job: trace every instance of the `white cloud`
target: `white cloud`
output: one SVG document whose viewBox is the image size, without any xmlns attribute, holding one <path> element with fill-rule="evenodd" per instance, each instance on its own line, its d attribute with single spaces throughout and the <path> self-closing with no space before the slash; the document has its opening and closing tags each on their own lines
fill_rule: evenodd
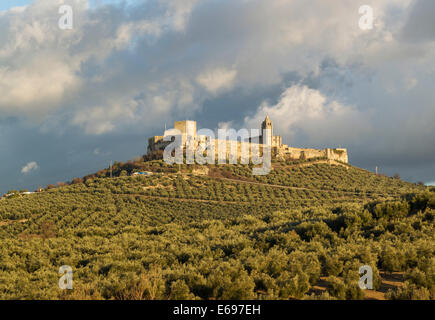
<svg viewBox="0 0 435 320">
<path fill-rule="evenodd" d="M 227 130 L 232 129 L 233 127 L 233 121 L 228 121 L 224 122 L 219 122 L 218 125 L 218 129 Z"/>
<path fill-rule="evenodd" d="M 284 136 L 286 138 L 284 142 L 292 143 L 296 134 L 301 133 L 307 136 L 307 141 L 326 143 L 336 141 L 349 141 L 359 136 L 368 130 L 367 123 L 363 115 L 351 106 L 345 105 L 335 100 L 330 100 L 319 91 L 300 85 L 294 85 L 283 92 L 277 104 L 273 105 L 265 102 L 258 108 L 254 116 L 245 118 L 245 125 L 249 128 L 258 128 L 259 124 L 264 120 L 265 115 L 269 115 L 274 124 L 274 132 Z"/>
<path fill-rule="evenodd" d="M 87 108 L 79 112 L 77 111 L 71 123 L 84 127 L 86 133 L 98 135 L 114 130 L 115 124 L 113 123 L 121 123 L 130 120 L 134 117 L 135 111 L 137 107 L 137 102 L 133 100 L 129 101 L 124 101 L 120 102 L 112 101 L 110 105 Z"/>
<path fill-rule="evenodd" d="M 194 6 L 200 1 L 198 0 L 185 0 L 181 1 L 177 0 L 160 0 L 160 2 L 166 5 L 167 9 L 166 16 L 171 18 L 171 22 L 172 22 L 176 30 L 183 31 L 185 27 L 186 22 L 188 19 Z"/>
<path fill-rule="evenodd" d="M 80 81 L 69 66 L 56 60 L 56 58 L 51 59 L 49 55 L 37 58 L 35 57 L 21 65 L 19 69 L 14 69 L 6 67 L 0 67 L 0 110 L 6 115 L 17 115 L 23 117 L 35 116 L 48 110 L 55 108 L 60 104 L 67 90 L 73 91 L 78 86 Z"/>
<path fill-rule="evenodd" d="M 218 68 L 213 70 L 200 74 L 197 78 L 198 83 L 204 87 L 208 92 L 215 94 L 220 90 L 225 89 L 229 89 L 232 87 L 237 75 L 237 70 L 227 70 L 222 68 Z"/>
<path fill-rule="evenodd" d="M 30 172 L 38 170 L 39 168 L 38 164 L 35 162 L 33 161 L 28 163 L 21 169 L 21 173 L 26 174 L 30 173 Z"/>
<path fill-rule="evenodd" d="M 10 10 L 0 14 L 0 26 L 2 30 L 0 37 L 0 110 L 4 116 L 16 116 L 28 120 L 42 119 L 58 111 L 63 112 L 73 104 L 77 104 L 77 97 L 89 90 L 89 86 L 106 85 L 113 73 L 113 66 L 105 64 L 105 59 L 116 52 L 128 50 L 134 41 L 145 36 L 158 38 L 165 22 L 157 17 L 145 19 L 130 19 L 121 7 L 106 7 L 106 11 L 90 12 L 87 0 L 73 0 L 69 1 L 73 8 L 76 22 L 72 31 L 59 30 L 57 23 L 57 9 L 63 1 L 53 0 L 36 0 L 33 4 L 19 10 Z M 87 78 L 87 64 L 93 62 L 95 68 L 100 68 L 105 71 L 91 78 Z M 95 132 L 110 131 L 111 125 L 102 123 Z M 82 115 L 75 115 L 72 124 L 86 122 L 77 120 Z M 115 121 L 118 114 L 112 112 Z M 107 103 L 100 98 L 100 104 Z M 94 133 L 94 129 L 86 132 Z M 93 88 L 97 90 L 105 89 Z"/>
</svg>

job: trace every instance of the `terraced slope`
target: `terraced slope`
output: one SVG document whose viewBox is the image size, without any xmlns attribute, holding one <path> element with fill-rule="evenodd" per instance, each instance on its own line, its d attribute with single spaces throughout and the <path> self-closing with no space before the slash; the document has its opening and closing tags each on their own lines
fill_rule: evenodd
<svg viewBox="0 0 435 320">
<path fill-rule="evenodd" d="M 419 297 L 426 298 L 434 297 L 434 235 L 435 195 L 424 187 L 373 174 L 351 166 L 318 162 L 291 164 L 274 162 L 274 170 L 267 176 L 252 176 L 249 166 L 210 166 L 208 175 L 195 175 L 196 166 L 168 166 L 159 160 L 140 163 L 117 164 L 114 168 L 115 175 L 124 175 L 138 169 L 156 172 L 151 176 L 105 178 L 109 171 L 103 170 L 79 183 L 48 190 L 42 193 L 0 201 L 0 298 L 22 298 L 75 299 L 79 298 L 130 299 L 194 299 L 321 298 L 358 299 L 366 296 L 358 286 L 358 268 L 367 263 L 374 269 L 376 287 L 381 287 L 381 272 L 399 272 L 406 281 L 404 288 L 390 293 L 389 298 Z M 74 270 L 74 290 L 64 292 L 58 288 L 58 268 L 69 264 Z"/>
</svg>

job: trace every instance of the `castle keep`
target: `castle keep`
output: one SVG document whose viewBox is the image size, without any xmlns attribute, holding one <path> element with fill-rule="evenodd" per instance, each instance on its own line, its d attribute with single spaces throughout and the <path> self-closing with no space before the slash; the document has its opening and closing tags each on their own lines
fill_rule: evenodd
<svg viewBox="0 0 435 320">
<path fill-rule="evenodd" d="M 224 146 L 227 158 L 229 157 L 231 148 L 236 148 L 239 158 L 243 150 L 248 150 L 248 154 L 255 148 L 260 151 L 264 145 L 271 145 L 271 150 L 272 158 L 283 160 L 304 160 L 316 158 L 321 158 L 348 163 L 348 156 L 347 149 L 343 148 L 329 148 L 321 149 L 299 148 L 291 147 L 282 143 L 282 137 L 273 135 L 273 123 L 267 115 L 263 123 L 262 121 L 260 135 L 257 142 L 253 142 L 250 138 L 246 139 L 240 136 L 233 139 L 222 140 L 213 138 L 211 143 L 215 146 L 216 157 L 217 159 L 218 146 Z M 163 136 L 155 136 L 148 139 L 148 147 L 147 151 L 148 155 L 153 156 L 157 158 L 162 157 L 164 149 L 175 139 L 165 141 L 165 137 L 174 136 L 174 132 L 181 136 L 182 145 L 185 146 L 188 144 L 195 148 L 210 141 L 207 135 L 197 135 L 197 126 L 195 121 L 176 121 L 174 124 L 174 129 L 166 130 Z M 262 135 L 266 132 L 270 133 L 265 136 Z"/>
</svg>

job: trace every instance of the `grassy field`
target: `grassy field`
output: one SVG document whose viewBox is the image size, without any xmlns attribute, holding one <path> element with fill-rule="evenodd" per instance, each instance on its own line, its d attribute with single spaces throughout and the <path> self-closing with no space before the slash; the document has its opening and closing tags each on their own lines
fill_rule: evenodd
<svg viewBox="0 0 435 320">
<path fill-rule="evenodd" d="M 44 192 L 0 201 L 0 299 L 409 299 L 430 299 L 435 297 L 435 193 L 426 187 L 375 174 L 344 164 L 319 161 L 287 163 L 275 162 L 273 171 L 268 176 L 252 176 L 249 166 L 208 166 L 208 174 L 196 174 L 198 167 L 184 165 L 171 167 L 160 161 L 117 163 L 113 167 L 114 178 L 108 178 L 110 171 L 104 170 L 64 186 L 48 189 Z M 361 290 L 358 285 L 359 269 L 363 265 L 370 265 L 374 272 L 374 291 Z M 58 288 L 59 268 L 62 264 L 73 267 L 74 289 L 64 291 Z M 152 176 L 129 176 L 133 171 L 154 171 Z"/>
</svg>

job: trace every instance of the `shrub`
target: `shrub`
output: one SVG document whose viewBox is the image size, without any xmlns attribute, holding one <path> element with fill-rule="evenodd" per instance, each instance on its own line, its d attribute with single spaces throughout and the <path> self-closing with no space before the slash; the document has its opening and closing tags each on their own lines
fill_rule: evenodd
<svg viewBox="0 0 435 320">
<path fill-rule="evenodd" d="M 292 298 L 301 299 L 304 295 L 310 289 L 309 279 L 308 275 L 301 270 L 298 270 L 298 272 L 293 272 L 283 271 L 277 279 L 277 284 L 280 289 L 280 297 L 286 299 Z"/>
<path fill-rule="evenodd" d="M 346 286 L 344 282 L 340 279 L 334 276 L 331 276 L 327 278 L 328 284 L 327 289 L 329 294 L 337 298 L 337 299 L 344 300 L 346 299 Z"/>
<path fill-rule="evenodd" d="M 326 276 L 338 276 L 343 270 L 343 262 L 336 256 L 335 256 L 326 255 L 322 256 L 322 274 Z"/>
<path fill-rule="evenodd" d="M 407 281 L 406 281 L 404 285 L 396 290 L 395 291 L 391 290 L 388 291 L 386 295 L 387 299 L 394 300 L 429 300 L 430 298 L 430 294 L 428 290 L 428 289 L 420 287 L 414 284 Z"/>
<path fill-rule="evenodd" d="M 179 280 L 175 281 L 171 284 L 170 293 L 169 299 L 174 300 L 192 300 L 196 297 L 190 291 L 189 287 L 187 285 L 184 280 Z"/>
<path fill-rule="evenodd" d="M 390 273 L 396 271 L 402 271 L 405 265 L 405 258 L 401 251 L 398 250 L 389 245 L 388 245 L 383 248 L 383 249 L 380 255 L 379 260 L 380 268 Z"/>
</svg>

